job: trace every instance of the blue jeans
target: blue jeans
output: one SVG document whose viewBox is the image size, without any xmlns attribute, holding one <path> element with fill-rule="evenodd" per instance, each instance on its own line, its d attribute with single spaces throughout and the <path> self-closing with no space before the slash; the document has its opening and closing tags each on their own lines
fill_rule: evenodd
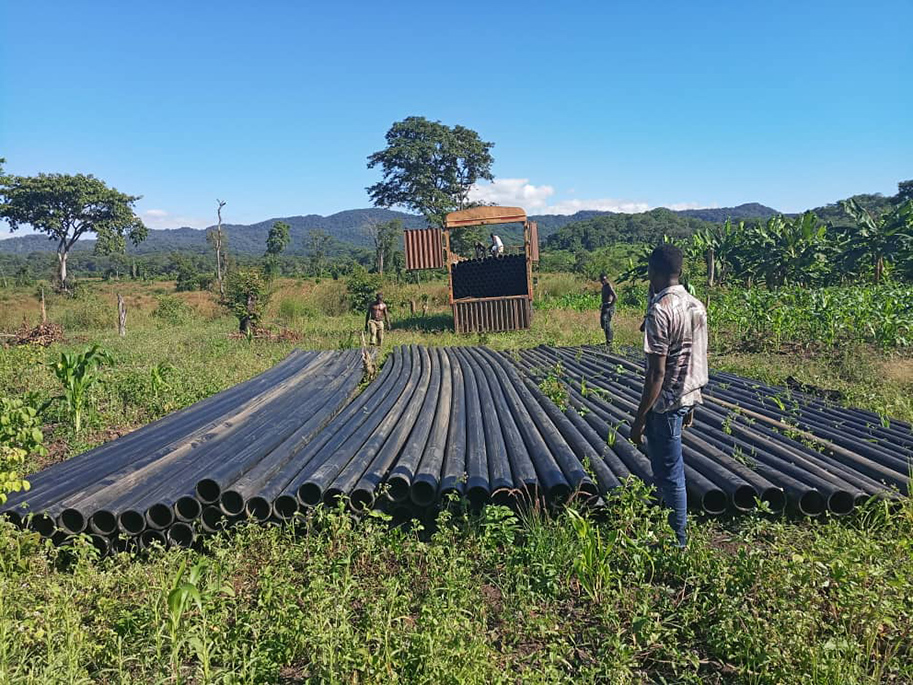
<svg viewBox="0 0 913 685">
<path fill-rule="evenodd" d="M 648 412 L 645 424 L 646 445 L 654 476 L 654 484 L 667 507 L 671 508 L 669 523 L 676 535 L 680 547 L 686 546 L 687 500 L 681 438 L 684 417 L 692 407 L 684 407 L 667 413 Z"/>
</svg>

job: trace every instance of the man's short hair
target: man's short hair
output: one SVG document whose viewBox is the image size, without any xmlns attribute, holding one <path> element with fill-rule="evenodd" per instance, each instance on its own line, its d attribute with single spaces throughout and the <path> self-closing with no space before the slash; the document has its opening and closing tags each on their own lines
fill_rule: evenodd
<svg viewBox="0 0 913 685">
<path fill-rule="evenodd" d="M 376 298 L 378 299 L 382 299 L 383 295 L 383 293 L 381 292 L 377 292 L 376 294 Z"/>
<path fill-rule="evenodd" d="M 602 280 L 607 280 L 607 274 L 604 272 L 600 274 L 599 279 Z"/>
<path fill-rule="evenodd" d="M 663 243 L 655 248 L 650 255 L 648 263 L 656 272 L 662 275 L 673 277 L 681 275 L 683 260 L 683 255 L 681 249 L 670 243 Z"/>
</svg>

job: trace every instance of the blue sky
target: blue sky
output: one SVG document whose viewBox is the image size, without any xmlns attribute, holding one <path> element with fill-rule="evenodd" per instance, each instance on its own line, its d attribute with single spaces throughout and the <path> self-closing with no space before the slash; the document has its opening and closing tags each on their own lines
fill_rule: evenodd
<svg viewBox="0 0 913 685">
<path fill-rule="evenodd" d="M 371 205 L 364 189 L 379 177 L 366 167 L 366 157 L 384 145 L 384 134 L 392 122 L 413 114 L 473 128 L 494 144 L 496 185 L 478 190 L 480 199 L 522 205 L 534 213 L 592 208 L 634 211 L 656 206 L 727 206 L 755 200 L 785 211 L 797 211 L 861 192 L 894 193 L 897 181 L 913 177 L 913 75 L 913 2 L 743 2 L 453 3 L 241 2 L 72 3 L 36 1 L 0 3 L 0 152 L 10 173 L 91 172 L 123 191 L 144 196 L 137 208 L 150 227 L 205 226 L 215 219 L 216 198 L 226 199 L 225 219 L 242 224 L 277 216 L 338 211 Z"/>
</svg>

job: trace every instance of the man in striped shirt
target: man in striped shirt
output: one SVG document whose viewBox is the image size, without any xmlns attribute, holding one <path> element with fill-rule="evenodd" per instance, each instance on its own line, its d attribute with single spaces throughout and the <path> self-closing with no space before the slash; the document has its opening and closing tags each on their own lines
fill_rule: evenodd
<svg viewBox="0 0 913 685">
<path fill-rule="evenodd" d="M 707 318 L 704 306 L 679 283 L 683 259 L 680 249 L 670 244 L 663 244 L 650 253 L 648 274 L 653 292 L 644 327 L 644 349 L 647 359 L 647 369 L 641 400 L 631 432 L 631 440 L 638 445 L 645 434 L 655 484 L 667 507 L 671 508 L 670 523 L 682 548 L 686 545 L 687 497 L 681 443 L 682 426 L 690 425 L 695 405 L 702 403 L 701 389 L 708 383 L 707 342 Z"/>
</svg>

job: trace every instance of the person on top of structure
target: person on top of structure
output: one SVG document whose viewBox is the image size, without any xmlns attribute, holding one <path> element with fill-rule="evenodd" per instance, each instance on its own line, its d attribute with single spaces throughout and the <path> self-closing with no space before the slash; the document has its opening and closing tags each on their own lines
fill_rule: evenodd
<svg viewBox="0 0 913 685">
<path fill-rule="evenodd" d="M 605 272 L 600 275 L 601 291 L 601 301 L 600 324 L 605 334 L 606 346 L 611 348 L 613 341 L 612 319 L 615 313 L 615 305 L 617 301 L 617 295 L 613 287 L 609 281 Z"/>
<path fill-rule="evenodd" d="M 477 241 L 474 246 L 475 256 L 476 259 L 484 259 L 486 255 L 486 249 L 485 245 L 481 242 Z"/>
<path fill-rule="evenodd" d="M 366 313 L 365 330 L 369 332 L 370 336 L 370 344 L 379 347 L 383 344 L 384 330 L 390 326 L 388 314 L 388 307 L 383 301 L 383 293 L 377 292 L 375 301 L 369 305 Z"/>
<path fill-rule="evenodd" d="M 490 236 L 491 241 L 491 245 L 489 249 L 492 256 L 501 256 L 504 251 L 504 246 L 502 241 L 499 236 L 492 233 Z"/>
<path fill-rule="evenodd" d="M 663 244 L 653 250 L 648 261 L 648 276 L 654 294 L 650 301 L 644 328 L 644 349 L 647 367 L 641 399 L 630 435 L 631 441 L 638 445 L 646 435 L 648 455 L 652 466 L 655 485 L 667 507 L 671 508 L 669 519 L 680 547 L 686 546 L 687 498 L 682 449 L 682 428 L 692 425 L 694 406 L 702 403 L 701 389 L 708 383 L 707 343 L 708 339 L 707 317 L 705 307 L 679 283 L 683 259 L 681 249 L 670 244 Z"/>
</svg>

